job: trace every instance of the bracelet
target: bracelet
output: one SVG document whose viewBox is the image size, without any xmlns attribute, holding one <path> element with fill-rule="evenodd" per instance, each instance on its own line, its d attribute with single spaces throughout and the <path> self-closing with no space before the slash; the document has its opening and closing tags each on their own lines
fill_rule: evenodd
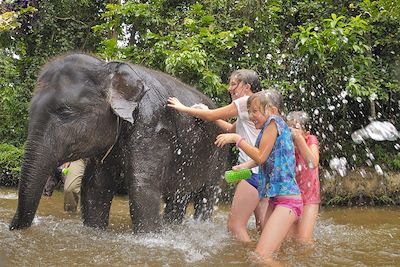
<svg viewBox="0 0 400 267">
<path fill-rule="evenodd" d="M 236 142 L 236 147 L 240 147 L 239 146 L 241 142 L 242 141 L 246 138 L 243 137 L 240 137 Z"/>
</svg>

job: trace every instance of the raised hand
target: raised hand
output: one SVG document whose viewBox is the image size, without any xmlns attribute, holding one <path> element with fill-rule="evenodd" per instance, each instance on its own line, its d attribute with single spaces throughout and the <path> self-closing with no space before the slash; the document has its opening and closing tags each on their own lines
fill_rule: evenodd
<svg viewBox="0 0 400 267">
<path fill-rule="evenodd" d="M 232 143 L 236 143 L 237 140 L 240 139 L 240 135 L 232 133 L 228 133 L 226 134 L 222 134 L 218 135 L 215 142 L 213 143 L 219 147 L 221 147 L 227 144 Z"/>
<path fill-rule="evenodd" d="M 173 108 L 178 111 L 181 112 L 185 112 L 188 107 L 183 104 L 175 97 L 169 97 L 167 101 L 169 101 L 168 102 L 167 106 Z"/>
</svg>

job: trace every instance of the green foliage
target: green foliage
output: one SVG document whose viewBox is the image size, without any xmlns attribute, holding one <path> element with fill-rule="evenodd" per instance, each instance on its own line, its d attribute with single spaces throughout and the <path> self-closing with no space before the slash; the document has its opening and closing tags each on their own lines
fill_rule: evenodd
<svg viewBox="0 0 400 267">
<path fill-rule="evenodd" d="M 299 26 L 299 32 L 294 33 L 292 37 L 298 40 L 297 46 L 301 55 L 307 55 L 309 63 L 315 64 L 315 67 L 322 71 L 327 72 L 324 76 L 328 79 L 335 79 L 330 85 L 337 85 L 336 79 L 338 74 L 348 78 L 340 82 L 341 84 L 353 97 L 369 97 L 376 94 L 379 98 L 388 99 L 387 91 L 381 90 L 384 86 L 378 66 L 374 66 L 375 60 L 369 38 L 366 34 L 370 29 L 368 22 L 359 16 L 347 18 L 344 16 L 338 16 L 335 14 L 331 14 L 331 18 L 325 19 L 318 25 Z M 327 79 L 326 82 L 331 82 Z"/>
<path fill-rule="evenodd" d="M 117 1 L 86 0 L 60 1 L 27 1 L 34 4 L 35 12 L 21 13 L 21 9 L 12 6 L 0 12 L 13 12 L 1 17 L 6 19 L 0 20 L 0 27 L 6 28 L 0 34 L 0 142 L 21 146 L 26 138 L 27 112 L 28 104 L 40 66 L 53 56 L 74 50 L 93 52 L 106 59 L 121 59 L 144 65 L 167 72 L 196 87 L 214 99 L 220 106 L 231 101 L 225 91 L 230 72 L 238 68 L 248 68 L 259 72 L 264 88 L 274 87 L 284 92 L 286 110 L 305 109 L 311 116 L 312 131 L 320 139 L 321 165 L 327 165 L 330 158 L 343 155 L 352 166 L 378 164 L 392 170 L 399 170 L 399 152 L 391 142 L 375 143 L 371 141 L 356 146 L 349 136 L 353 131 L 366 125 L 373 119 L 390 121 L 400 130 L 400 55 L 400 5 L 393 0 L 326 1 L 304 0 L 293 1 L 273 0 L 266 1 L 190 0 L 180 1 L 172 0 L 126 1 L 122 5 Z M 377 154 L 371 160 L 370 153 Z"/>
<path fill-rule="evenodd" d="M 351 3 L 336 7 L 328 5 L 322 7 L 320 2 L 303 1 L 310 4 L 311 9 L 320 8 L 320 15 L 297 26 L 297 30 L 291 36 L 296 43 L 292 53 L 292 59 L 296 60 L 296 69 L 291 69 L 295 73 L 290 80 L 299 85 L 290 94 L 292 101 L 292 109 L 302 109 L 308 111 L 312 115 L 313 125 L 313 131 L 321 138 L 321 158 L 324 165 L 334 156 L 345 156 L 349 161 L 357 165 L 376 164 L 383 162 L 371 162 L 362 151 L 369 148 L 354 145 L 350 137 L 353 131 L 367 125 L 371 119 L 390 120 L 398 128 L 399 109 L 395 104 L 399 99 L 399 82 L 393 74 L 395 63 L 398 58 L 400 39 L 384 37 L 398 35 L 399 20 L 385 16 L 385 10 L 375 1 L 374 5 L 368 5 L 366 0 L 358 5 Z M 398 153 L 393 146 L 386 146 L 378 145 L 385 148 L 385 153 L 392 157 Z M 324 15 L 326 10 L 330 10 L 330 16 Z M 390 169 L 395 166 L 386 162 Z M 357 163 L 352 160 L 353 156 L 357 158 Z M 305 15 L 312 11 L 304 11 Z M 301 10 L 296 11 L 302 15 Z M 382 23 L 387 26 L 382 27 Z"/>
<path fill-rule="evenodd" d="M 0 71 L 2 74 L 0 77 L 0 119 L 1 123 L 0 132 L 0 138 L 1 142 L 6 142 L 10 144 L 19 145 L 25 141 L 26 135 L 27 105 L 29 98 L 17 79 L 18 73 L 16 66 L 17 59 L 13 57 L 12 53 L 6 49 L 0 49 Z"/>
<path fill-rule="evenodd" d="M 13 14 L 14 22 L 7 26 L 7 31 L 0 32 L 0 70 L 1 74 L 0 79 L 0 142 L 5 142 L 19 146 L 23 144 L 26 139 L 28 111 L 28 106 L 40 67 L 51 57 L 62 53 L 75 50 L 94 51 L 100 39 L 91 32 L 91 27 L 100 20 L 99 11 L 105 4 L 100 1 L 77 0 L 73 1 L 45 1 L 39 1 L 37 6 L 7 11 Z"/>
<path fill-rule="evenodd" d="M 369 151 L 373 151 L 373 154 L 375 158 L 375 163 L 379 165 L 381 165 L 382 169 L 387 169 L 395 171 L 400 172 L 400 152 L 394 153 L 388 153 L 388 151 L 390 151 L 393 146 L 394 145 L 390 142 L 386 142 L 382 143 L 373 143 L 369 149 Z"/>
<path fill-rule="evenodd" d="M 228 53 L 237 46 L 237 41 L 252 31 L 252 28 L 244 25 L 223 30 L 213 15 L 209 15 L 209 10 L 199 3 L 191 5 L 170 15 L 171 10 L 166 10 L 163 1 L 150 1 L 146 4 L 129 1 L 122 5 L 111 4 L 107 5 L 107 11 L 103 13 L 104 23 L 93 27 L 95 31 L 105 33 L 110 37 L 102 42 L 102 47 L 99 52 L 107 58 L 121 58 L 126 59 L 165 71 L 196 87 L 211 96 L 222 97 L 226 87 L 222 84 L 219 73 L 226 63 L 221 56 Z M 131 39 L 124 40 L 128 32 Z M 124 45 L 123 41 L 128 42 L 129 46 Z"/>
<path fill-rule="evenodd" d="M 5 31 L 7 31 L 15 29 L 21 26 L 21 22 L 19 21 L 19 17 L 28 13 L 31 13 L 37 11 L 35 8 L 29 6 L 26 8 L 22 8 L 16 11 L 10 11 L 0 14 L 0 32 Z"/>
<path fill-rule="evenodd" d="M 8 144 L 0 144 L 0 184 L 5 185 L 16 185 L 18 182 L 18 178 L 20 174 L 21 170 L 21 166 L 23 157 L 23 148 L 19 148 Z"/>
</svg>

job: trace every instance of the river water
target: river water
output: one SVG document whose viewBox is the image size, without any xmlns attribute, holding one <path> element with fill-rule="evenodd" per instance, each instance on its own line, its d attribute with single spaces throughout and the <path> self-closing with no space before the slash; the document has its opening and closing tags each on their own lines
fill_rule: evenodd
<svg viewBox="0 0 400 267">
<path fill-rule="evenodd" d="M 244 266 L 255 265 L 250 261 L 257 238 L 254 220 L 248 222 L 254 243 L 244 246 L 233 239 L 226 230 L 226 222 L 230 205 L 218 205 L 211 221 L 207 222 L 194 221 L 191 216 L 192 210 L 189 211 L 182 225 L 168 226 L 159 233 L 134 235 L 131 231 L 127 197 L 121 196 L 115 197 L 112 204 L 109 229 L 105 231 L 101 231 L 82 226 L 79 214 L 71 215 L 63 213 L 63 192 L 55 192 L 51 198 L 42 198 L 36 217 L 31 228 L 19 231 L 8 231 L 8 225 L 15 211 L 17 202 L 17 190 L 9 188 L 0 188 L 0 266 L 177 266 Z M 400 207 L 370 208 L 327 208 L 323 207 L 315 231 L 315 247 L 303 247 L 291 241 L 285 242 L 276 256 L 283 266 L 400 266 Z"/>
</svg>

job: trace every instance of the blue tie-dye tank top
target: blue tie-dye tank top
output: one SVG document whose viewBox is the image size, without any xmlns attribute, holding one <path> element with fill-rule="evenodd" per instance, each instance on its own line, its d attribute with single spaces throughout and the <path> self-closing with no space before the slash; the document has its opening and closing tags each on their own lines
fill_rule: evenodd
<svg viewBox="0 0 400 267">
<path fill-rule="evenodd" d="M 259 166 L 259 184 L 258 189 L 260 197 L 272 197 L 282 195 L 299 195 L 300 191 L 295 179 L 295 150 L 290 129 L 284 120 L 279 116 L 271 115 L 265 123 L 256 141 L 255 146 L 258 148 L 264 131 L 273 119 L 277 125 L 278 135 L 276 141 L 268 158 L 263 164 Z"/>
</svg>

